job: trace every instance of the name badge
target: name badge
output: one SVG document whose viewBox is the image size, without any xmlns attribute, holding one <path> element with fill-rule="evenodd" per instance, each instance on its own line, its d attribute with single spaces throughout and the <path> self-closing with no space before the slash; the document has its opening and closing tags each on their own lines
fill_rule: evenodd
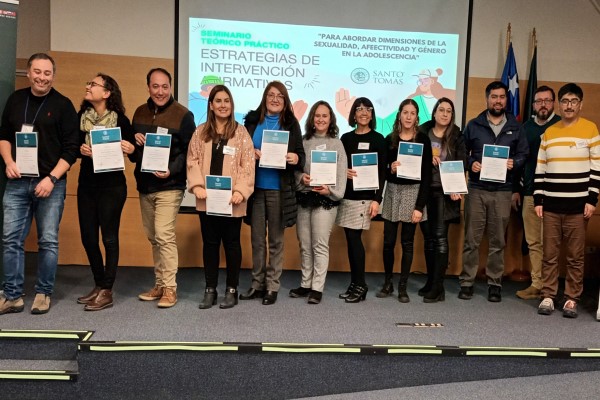
<svg viewBox="0 0 600 400">
<path fill-rule="evenodd" d="M 161 134 L 167 134 L 169 133 L 167 128 L 159 127 L 157 127 L 157 129 L 156 133 Z"/>
<path fill-rule="evenodd" d="M 93 130 L 98 130 L 105 129 L 105 126 L 101 125 L 94 125 L 92 129 Z"/>
<path fill-rule="evenodd" d="M 31 124 L 22 124 L 21 132 L 26 133 L 31 133 L 33 132 L 34 126 Z"/>
<path fill-rule="evenodd" d="M 359 150 L 368 150 L 370 147 L 370 143 L 366 142 L 359 142 L 358 147 Z"/>
<path fill-rule="evenodd" d="M 326 144 L 323 144 L 316 147 L 317 152 L 318 151 L 322 151 L 326 150 Z"/>
<path fill-rule="evenodd" d="M 236 151 L 235 147 L 233 147 L 225 145 L 223 148 L 223 154 L 225 155 L 229 155 L 234 156 L 236 152 Z"/>
<path fill-rule="evenodd" d="M 576 147 L 577 149 L 586 148 L 588 147 L 587 141 L 585 140 L 577 140 L 576 143 Z"/>
</svg>

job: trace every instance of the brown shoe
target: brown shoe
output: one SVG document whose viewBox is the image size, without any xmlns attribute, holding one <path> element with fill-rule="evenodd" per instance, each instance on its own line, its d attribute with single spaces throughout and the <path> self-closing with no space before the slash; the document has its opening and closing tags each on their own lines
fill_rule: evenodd
<svg viewBox="0 0 600 400">
<path fill-rule="evenodd" d="M 152 301 L 161 299 L 163 295 L 163 290 L 164 288 L 157 285 L 156 284 L 153 288 L 146 292 L 139 294 L 138 297 L 140 300 L 147 301 Z"/>
<path fill-rule="evenodd" d="M 48 312 L 50 307 L 50 296 L 41 293 L 37 293 L 34 299 L 34 301 L 31 309 L 31 313 L 34 314 L 44 314 Z"/>
<path fill-rule="evenodd" d="M 23 311 L 24 307 L 24 302 L 22 297 L 14 300 L 9 300 L 3 296 L 0 299 L 0 315 L 10 313 L 18 313 Z"/>
<path fill-rule="evenodd" d="M 107 289 L 103 289 L 99 291 L 99 292 L 96 298 L 92 301 L 87 304 L 84 308 L 85 311 L 96 311 L 104 309 L 110 307 L 112 307 L 113 303 L 112 295 L 112 291 Z"/>
<path fill-rule="evenodd" d="M 96 286 L 86 295 L 78 298 L 77 301 L 78 304 L 87 304 L 91 302 L 95 299 L 98 294 L 100 290 L 100 287 Z"/>
<path fill-rule="evenodd" d="M 529 286 L 528 288 L 516 292 L 517 297 L 527 300 L 534 299 L 539 299 L 540 297 L 540 289 L 538 289 L 533 286 Z"/>
<path fill-rule="evenodd" d="M 158 303 L 158 307 L 161 308 L 169 308 L 173 306 L 177 303 L 177 298 L 176 289 L 171 287 L 166 287 L 163 289 L 163 293 Z"/>
</svg>

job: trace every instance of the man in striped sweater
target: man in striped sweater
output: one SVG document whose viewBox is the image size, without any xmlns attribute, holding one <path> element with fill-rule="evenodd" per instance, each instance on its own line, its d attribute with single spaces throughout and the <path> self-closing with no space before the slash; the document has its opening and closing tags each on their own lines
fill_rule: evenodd
<svg viewBox="0 0 600 400">
<path fill-rule="evenodd" d="M 534 190 L 535 209 L 538 216 L 543 219 L 543 258 L 542 275 L 543 287 L 541 293 L 543 299 L 538 308 L 538 314 L 548 315 L 553 312 L 558 286 L 558 268 L 561 243 L 565 243 L 567 269 L 564 296 L 563 316 L 569 318 L 577 318 L 577 306 L 583 287 L 585 232 L 587 223 L 594 213 L 597 203 L 600 186 L 600 137 L 597 126 L 592 122 L 580 117 L 583 101 L 583 91 L 577 84 L 570 83 L 563 86 L 558 92 L 559 106 L 563 119 L 546 130 L 542 138 L 535 175 Z"/>
</svg>

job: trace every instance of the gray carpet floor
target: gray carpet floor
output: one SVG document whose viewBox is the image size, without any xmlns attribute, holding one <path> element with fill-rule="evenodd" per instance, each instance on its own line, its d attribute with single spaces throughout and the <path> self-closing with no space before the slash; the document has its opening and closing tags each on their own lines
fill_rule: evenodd
<svg viewBox="0 0 600 400">
<path fill-rule="evenodd" d="M 409 283 L 410 304 L 400 304 L 395 297 L 375 299 L 375 293 L 382 282 L 382 274 L 367 274 L 367 280 L 370 290 L 366 301 L 356 304 L 347 304 L 337 298 L 337 293 L 344 291 L 349 281 L 349 273 L 329 273 L 322 303 L 318 305 L 306 305 L 306 299 L 288 298 L 289 289 L 299 286 L 300 271 L 284 271 L 279 299 L 275 305 L 263 306 L 259 300 L 240 301 L 238 306 L 224 311 L 217 307 L 207 310 L 198 309 L 204 287 L 203 269 L 180 269 L 178 276 L 178 304 L 170 309 L 158 309 L 155 302 L 144 302 L 137 299 L 137 294 L 153 286 L 153 270 L 146 268 L 120 267 L 114 291 L 115 306 L 99 312 L 85 312 L 75 299 L 88 292 L 93 284 L 89 267 L 75 266 L 59 266 L 51 311 L 45 315 L 33 315 L 28 312 L 32 302 L 35 268 L 29 261 L 26 273 L 25 312 L 0 316 L 0 329 L 95 330 L 92 341 L 194 341 L 374 344 L 477 346 L 556 347 L 600 348 L 599 323 L 596 319 L 597 294 L 587 299 L 576 320 L 565 319 L 559 311 L 550 316 L 539 316 L 536 312 L 538 301 L 522 301 L 515 296 L 515 291 L 524 287 L 525 283 L 505 282 L 502 303 L 487 302 L 487 288 L 484 282 L 477 282 L 474 299 L 467 301 L 457 299 L 458 281 L 451 278 L 446 281 L 446 301 L 434 304 L 424 304 L 416 292 L 424 282 L 424 276 L 411 276 Z M 434 328 L 396 327 L 396 323 L 430 323 L 444 325 Z M 247 290 L 251 281 L 250 270 L 242 270 L 240 290 Z M 225 276 L 221 270 L 219 302 L 223 298 Z"/>
<path fill-rule="evenodd" d="M 304 398 L 304 400 L 312 399 L 327 400 L 352 400 L 356 399 L 367 400 L 427 399 L 462 400 L 478 399 L 519 400 L 527 399 L 532 400 L 540 399 L 549 400 L 570 399 L 575 400 L 597 398 L 599 390 L 597 385 L 600 380 L 600 372 L 582 372 L 557 375 L 547 375 L 531 377 L 502 379 L 421 386 L 363 392 Z"/>
</svg>

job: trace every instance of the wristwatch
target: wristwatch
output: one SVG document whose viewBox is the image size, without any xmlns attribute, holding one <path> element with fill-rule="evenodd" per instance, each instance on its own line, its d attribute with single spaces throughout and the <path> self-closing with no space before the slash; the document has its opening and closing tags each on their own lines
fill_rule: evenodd
<svg viewBox="0 0 600 400">
<path fill-rule="evenodd" d="M 55 184 L 58 180 L 58 178 L 51 174 L 48 175 L 48 176 L 52 183 Z"/>
</svg>

